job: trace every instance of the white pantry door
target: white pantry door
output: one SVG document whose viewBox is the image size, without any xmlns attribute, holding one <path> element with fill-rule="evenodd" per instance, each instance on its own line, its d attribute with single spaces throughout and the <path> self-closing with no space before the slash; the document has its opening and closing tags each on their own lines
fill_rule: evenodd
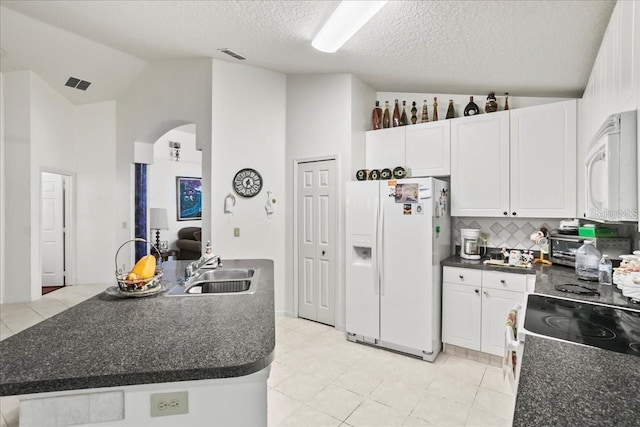
<svg viewBox="0 0 640 427">
<path fill-rule="evenodd" d="M 336 182 L 335 160 L 303 162 L 298 165 L 298 192 L 297 196 L 298 226 L 298 310 L 300 317 L 335 326 L 335 296 L 337 285 L 336 263 L 337 257 L 337 241 Z"/>
<path fill-rule="evenodd" d="M 64 191 L 63 186 L 64 176 L 45 172 L 42 172 L 41 179 L 41 222 L 42 286 L 59 286 L 64 285 Z"/>
</svg>

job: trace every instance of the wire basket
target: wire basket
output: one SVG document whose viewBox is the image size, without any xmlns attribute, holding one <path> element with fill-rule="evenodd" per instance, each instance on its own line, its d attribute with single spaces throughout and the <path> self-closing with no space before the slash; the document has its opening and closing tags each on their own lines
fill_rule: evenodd
<svg viewBox="0 0 640 427">
<path fill-rule="evenodd" d="M 133 280 L 127 279 L 129 272 L 124 270 L 124 263 L 121 269 L 118 268 L 118 255 L 121 249 L 126 245 L 130 243 L 140 242 L 148 244 L 149 246 L 159 254 L 160 252 L 157 247 L 146 240 L 141 238 L 135 238 L 122 244 L 118 249 L 115 256 L 116 274 L 116 279 L 120 292 L 135 294 L 146 294 L 155 291 L 161 287 L 162 270 L 158 268 L 162 262 L 162 256 L 158 257 L 158 263 L 153 277 L 149 279 L 139 279 Z"/>
</svg>

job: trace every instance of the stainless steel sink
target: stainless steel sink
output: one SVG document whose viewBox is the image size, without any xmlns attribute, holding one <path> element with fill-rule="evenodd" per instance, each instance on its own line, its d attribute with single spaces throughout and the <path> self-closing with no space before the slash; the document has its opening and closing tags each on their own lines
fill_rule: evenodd
<svg viewBox="0 0 640 427">
<path fill-rule="evenodd" d="M 176 286 L 168 291 L 165 296 L 193 296 L 210 295 L 239 294 L 251 294 L 255 292 L 255 284 L 257 281 L 258 270 L 254 269 L 236 268 L 222 268 L 214 270 L 206 269 L 197 271 L 185 284 Z"/>
<path fill-rule="evenodd" d="M 192 283 L 196 281 L 213 281 L 234 280 L 251 279 L 254 274 L 254 269 L 228 268 L 221 268 L 223 269 L 210 270 L 206 270 L 199 272 L 197 272 L 191 280 Z"/>
</svg>

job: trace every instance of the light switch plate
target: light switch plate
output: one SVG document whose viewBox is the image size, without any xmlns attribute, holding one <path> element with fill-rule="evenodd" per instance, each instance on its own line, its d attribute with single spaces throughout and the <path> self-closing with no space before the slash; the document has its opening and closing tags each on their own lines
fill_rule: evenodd
<svg viewBox="0 0 640 427">
<path fill-rule="evenodd" d="M 239 237 L 240 235 L 240 228 L 236 227 L 235 229 L 234 227 L 234 237 Z"/>
<path fill-rule="evenodd" d="M 182 392 L 164 393 L 155 393 L 150 395 L 150 413 L 151 417 L 155 417 L 172 415 L 187 414 L 188 412 L 188 394 L 187 390 Z"/>
</svg>

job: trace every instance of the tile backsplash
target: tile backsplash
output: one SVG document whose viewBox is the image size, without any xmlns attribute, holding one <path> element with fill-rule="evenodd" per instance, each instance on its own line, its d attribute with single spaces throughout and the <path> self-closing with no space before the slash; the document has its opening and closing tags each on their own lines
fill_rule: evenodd
<svg viewBox="0 0 640 427">
<path fill-rule="evenodd" d="M 506 219 L 488 218 L 460 217 L 453 217 L 453 238 L 454 246 L 460 245 L 460 229 L 469 228 L 473 228 L 480 229 L 482 233 L 489 234 L 489 239 L 486 243 L 487 247 L 515 249 L 526 249 L 539 250 L 540 248 L 531 241 L 529 237 L 533 232 L 545 226 L 549 231 L 558 228 L 560 220 L 556 219 L 524 218 L 510 218 Z"/>
<path fill-rule="evenodd" d="M 510 218 L 452 217 L 453 230 L 452 237 L 454 247 L 460 245 L 460 229 L 467 228 L 475 228 L 480 229 L 482 233 L 489 234 L 489 239 L 486 243 L 487 247 L 499 248 L 504 247 L 511 249 L 541 250 L 528 238 L 532 233 L 542 227 L 546 227 L 549 232 L 559 227 L 560 219 L 530 218 Z M 632 250 L 640 250 L 640 234 L 637 229 L 637 224 L 631 223 L 613 225 L 606 225 L 617 227 L 620 236 L 630 236 L 632 243 Z"/>
</svg>

